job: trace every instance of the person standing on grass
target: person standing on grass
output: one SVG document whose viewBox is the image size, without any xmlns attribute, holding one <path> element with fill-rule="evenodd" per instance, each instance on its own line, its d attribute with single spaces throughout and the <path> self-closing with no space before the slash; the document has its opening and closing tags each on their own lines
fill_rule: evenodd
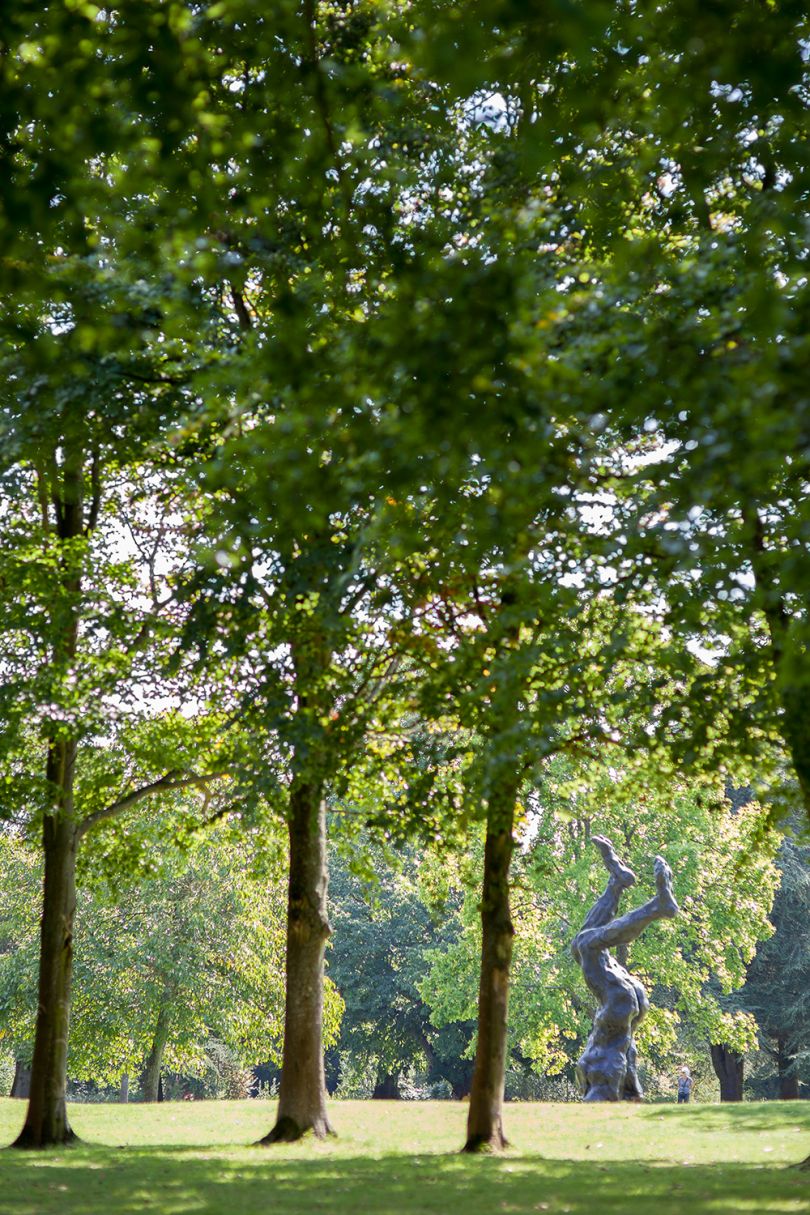
<svg viewBox="0 0 810 1215">
<path fill-rule="evenodd" d="M 678 1078 L 678 1093 L 677 1100 L 678 1104 L 690 1102 L 693 1081 L 688 1066 L 684 1065 L 679 1069 Z"/>
</svg>

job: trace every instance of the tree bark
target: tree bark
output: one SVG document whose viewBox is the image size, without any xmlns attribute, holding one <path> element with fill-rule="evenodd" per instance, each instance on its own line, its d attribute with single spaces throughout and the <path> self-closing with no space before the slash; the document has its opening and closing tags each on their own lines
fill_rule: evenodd
<svg viewBox="0 0 810 1215">
<path fill-rule="evenodd" d="M 24 1125 L 13 1145 L 22 1149 L 66 1145 L 77 1139 L 68 1122 L 66 1106 L 66 1075 L 72 970 L 76 861 L 79 835 L 74 803 L 74 783 L 78 740 L 56 730 L 49 741 L 45 776 L 52 801 L 43 819 L 44 874 L 40 948 L 38 1008 L 31 1071 L 29 1104 Z M 57 675 L 65 673 L 76 657 L 79 633 L 79 601 L 82 588 L 81 567 L 71 545 L 94 526 L 98 503 L 95 496 L 87 521 L 84 514 L 84 454 L 80 447 L 66 443 L 61 467 L 47 480 L 39 469 L 44 529 L 55 533 L 59 541 L 60 586 L 51 610 L 49 625 L 53 630 L 51 668 Z M 48 521 L 49 500 L 54 512 L 54 523 Z M 95 462 L 93 478 L 97 494 Z"/>
<path fill-rule="evenodd" d="M 381 1100 L 397 1100 L 401 1099 L 399 1089 L 399 1076 L 390 1073 L 378 1078 L 372 1093 L 372 1099 Z"/>
<path fill-rule="evenodd" d="M 17 1059 L 15 1061 L 15 1072 L 10 1093 L 10 1098 L 28 1099 L 30 1095 L 31 1073 L 31 1069 L 30 1064 Z"/>
<path fill-rule="evenodd" d="M 142 1099 L 144 1103 L 153 1103 L 161 1100 L 161 1070 L 163 1057 L 169 1038 L 171 1026 L 171 1012 L 168 1005 L 163 1005 L 159 1011 L 149 1055 L 147 1059 L 141 1085 L 142 1093 Z"/>
<path fill-rule="evenodd" d="M 810 817 L 810 717 L 807 712 L 807 660 L 799 636 L 791 629 L 792 617 L 785 600 L 774 560 L 778 558 L 778 550 L 767 546 L 765 526 L 758 507 L 743 509 L 752 529 L 751 561 L 770 637 L 772 661 L 777 690 L 783 711 L 780 729 L 790 755 L 808 817 Z"/>
<path fill-rule="evenodd" d="M 260 1142 L 264 1144 L 297 1140 L 310 1130 L 319 1138 L 333 1133 L 327 1116 L 322 1037 L 324 956 L 330 929 L 327 914 L 327 885 L 325 808 L 320 787 L 304 782 L 293 788 L 290 801 L 289 840 L 290 844 L 286 966 L 285 1027 L 279 1102 L 276 1125 Z"/>
<path fill-rule="evenodd" d="M 779 1082 L 780 1100 L 795 1100 L 800 1098 L 798 1072 L 795 1066 L 795 1062 L 789 1054 L 784 1039 L 780 1038 L 777 1041 L 777 1063 Z"/>
<path fill-rule="evenodd" d="M 470 1096 L 465 1152 L 502 1150 L 506 1145 L 502 1121 L 506 1055 L 509 974 L 514 934 L 509 901 L 509 872 L 513 849 L 513 824 L 515 791 L 510 789 L 504 799 L 490 808 L 487 823 L 481 908 L 482 944 L 478 1012 L 478 1040 Z"/>
<path fill-rule="evenodd" d="M 72 969 L 77 834 L 72 815 L 48 814 L 43 823 L 44 871 L 40 958 L 38 1010 L 31 1072 L 29 1104 L 24 1125 L 13 1146 L 20 1148 L 35 1148 L 68 1144 L 77 1138 L 69 1125 L 66 1106 L 66 1069 Z M 50 777 L 56 775 L 54 768 L 61 766 L 62 787 L 72 791 L 75 744 L 63 743 L 52 748 L 48 763 Z"/>
<path fill-rule="evenodd" d="M 120 1103 L 129 1103 L 129 1075 L 125 1073 L 121 1076 L 120 1085 Z"/>
<path fill-rule="evenodd" d="M 712 1063 L 720 1084 L 721 1102 L 734 1102 L 743 1100 L 744 1056 L 723 1044 L 711 1044 L 710 1049 Z"/>
</svg>

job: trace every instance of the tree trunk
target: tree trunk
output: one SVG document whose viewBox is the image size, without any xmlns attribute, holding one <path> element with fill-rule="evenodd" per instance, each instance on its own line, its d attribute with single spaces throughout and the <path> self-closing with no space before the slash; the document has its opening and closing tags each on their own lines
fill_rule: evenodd
<svg viewBox="0 0 810 1215">
<path fill-rule="evenodd" d="M 76 1139 L 68 1121 L 66 1106 L 66 1069 L 72 968 L 77 832 L 71 815 L 59 812 L 46 816 L 43 824 L 44 870 L 39 979 L 38 1011 L 30 1083 L 30 1098 L 24 1126 L 13 1146 L 22 1148 L 64 1145 Z M 75 760 L 75 744 L 63 743 L 52 748 L 48 763 L 49 778 L 72 793 L 73 768 Z"/>
<path fill-rule="evenodd" d="M 710 1048 L 713 1067 L 720 1083 L 721 1102 L 743 1101 L 744 1056 L 723 1044 L 712 1044 Z"/>
<path fill-rule="evenodd" d="M 322 1038 L 324 953 L 330 930 L 327 915 L 327 888 L 325 808 L 319 787 L 301 782 L 291 793 L 289 827 L 290 846 L 286 965 L 285 1028 L 279 1102 L 276 1125 L 260 1142 L 264 1144 L 296 1140 L 310 1130 L 319 1138 L 333 1133 L 327 1117 Z"/>
<path fill-rule="evenodd" d="M 799 1081 L 798 1072 L 795 1063 L 788 1052 L 784 1039 L 780 1038 L 777 1041 L 777 1066 L 778 1070 L 780 1099 L 787 1100 L 799 1099 Z"/>
<path fill-rule="evenodd" d="M 399 1076 L 389 1073 L 378 1079 L 376 1084 L 372 1093 L 372 1099 L 395 1100 L 400 1100 L 399 1083 Z"/>
<path fill-rule="evenodd" d="M 171 1024 L 171 1013 L 168 1005 L 163 1005 L 160 1009 L 154 1032 L 152 1044 L 143 1075 L 141 1085 L 143 1103 L 154 1103 L 162 1099 L 161 1086 L 161 1069 L 164 1052 L 169 1039 Z"/>
<path fill-rule="evenodd" d="M 10 1093 L 10 1098 L 28 1099 L 30 1095 L 31 1077 L 31 1069 L 30 1064 L 17 1059 L 15 1062 L 15 1072 Z"/>
<path fill-rule="evenodd" d="M 776 676 L 776 686 L 783 710 L 780 729 L 789 753 L 808 817 L 810 817 L 810 716 L 807 712 L 807 660 L 799 634 L 791 631 L 791 613 L 786 605 L 774 559 L 779 550 L 767 544 L 765 527 L 759 510 L 755 507 L 744 511 L 753 529 L 751 554 L 751 561 L 770 637 L 773 670 Z"/>
<path fill-rule="evenodd" d="M 509 790 L 508 795 L 494 807 L 491 803 L 487 823 L 481 908 L 482 944 L 478 1012 L 478 1040 L 470 1096 L 465 1152 L 500 1150 L 506 1146 L 502 1122 L 507 1036 L 508 988 L 514 933 L 509 904 L 509 871 L 513 849 L 514 790 Z"/>
<path fill-rule="evenodd" d="M 795 1072 L 780 1078 L 780 1099 L 785 1100 L 796 1100 L 800 1099 L 799 1079 L 797 1074 Z"/>
<path fill-rule="evenodd" d="M 129 1074 L 122 1074 L 120 1082 L 120 1103 L 129 1103 Z"/>
</svg>

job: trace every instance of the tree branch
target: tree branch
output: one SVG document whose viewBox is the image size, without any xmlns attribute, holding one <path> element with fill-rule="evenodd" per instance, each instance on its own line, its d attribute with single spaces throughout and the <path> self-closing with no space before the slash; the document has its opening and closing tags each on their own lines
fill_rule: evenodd
<svg viewBox="0 0 810 1215">
<path fill-rule="evenodd" d="M 87 521 L 84 529 L 85 535 L 89 535 L 95 528 L 97 524 L 101 505 L 101 488 L 100 457 L 98 447 L 94 447 L 92 454 L 91 467 L 91 498 Z"/>
<path fill-rule="evenodd" d="M 156 780 L 135 790 L 91 814 L 80 823 L 78 829 L 79 841 L 93 828 L 102 822 L 118 816 L 140 801 L 161 792 L 191 787 L 204 788 L 213 781 L 221 779 L 228 773 L 220 772 L 200 775 L 195 773 L 184 774 L 179 770 L 172 770 Z"/>
<path fill-rule="evenodd" d="M 243 330 L 251 330 L 253 327 L 253 322 L 244 297 L 243 293 L 231 283 L 231 293 L 234 306 L 240 325 Z"/>
</svg>

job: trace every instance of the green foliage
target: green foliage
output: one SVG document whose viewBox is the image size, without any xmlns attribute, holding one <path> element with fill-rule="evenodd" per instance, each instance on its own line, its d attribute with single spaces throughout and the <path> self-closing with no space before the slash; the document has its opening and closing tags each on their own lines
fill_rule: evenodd
<svg viewBox="0 0 810 1215">
<path fill-rule="evenodd" d="M 151 852 L 141 858 L 141 874 L 137 886 L 123 877 L 120 863 L 114 867 L 115 887 L 104 877 L 110 855 L 89 866 L 77 913 L 77 946 L 69 1069 L 72 1076 L 102 1084 L 116 1084 L 123 1073 L 138 1074 L 151 1048 L 161 1013 L 167 1022 L 166 1064 L 176 1070 L 194 1071 L 205 1066 L 205 1041 L 213 1032 L 244 1065 L 279 1056 L 283 1017 L 283 963 L 286 897 L 279 869 L 252 855 L 251 845 L 220 825 L 182 851 L 168 845 L 156 830 Z M 30 1051 L 36 1002 L 37 921 L 35 912 L 40 876 L 36 855 L 6 831 L 0 839 L 4 857 L 5 946 L 0 960 L 3 1042 Z M 330 985 L 325 1018 L 327 1042 L 335 1040 L 342 1002 Z"/>
<path fill-rule="evenodd" d="M 749 1012 L 757 1019 L 762 1047 L 769 1060 L 767 1068 L 770 1072 L 777 1071 L 780 1081 L 797 1083 L 800 1076 L 806 1078 L 810 1061 L 810 1039 L 807 1003 L 810 986 L 810 931 L 808 927 L 808 904 L 810 900 L 810 854 L 807 848 L 788 836 L 783 842 L 777 857 L 780 883 L 771 915 L 774 931 L 772 936 L 761 944 L 747 972 L 745 985 L 733 997 L 733 1005 Z"/>
<path fill-rule="evenodd" d="M 594 1009 L 570 953 L 570 943 L 606 880 L 597 852 L 587 844 L 592 827 L 607 835 L 638 875 L 638 885 L 624 898 L 625 909 L 652 894 L 652 859 L 659 851 L 669 859 L 682 915 L 647 931 L 630 949 L 630 965 L 651 992 L 653 1008 L 638 1034 L 641 1053 L 660 1071 L 672 1071 L 682 1051 L 677 1029 L 683 1021 L 697 1037 L 751 1047 L 757 1026 L 748 1012 L 730 1013 L 716 992 L 741 988 L 758 942 L 772 934 L 768 916 L 779 878 L 772 859 L 778 840 L 773 835 L 761 846 L 764 811 L 754 803 L 734 811 L 716 787 L 664 781 L 649 772 L 645 790 L 639 791 L 638 774 L 616 754 L 584 768 L 555 760 L 528 795 L 513 883 L 512 913 L 516 931 L 510 1010 L 510 1048 L 542 1073 L 554 1074 L 567 1068 L 580 1051 Z M 474 1017 L 480 932 L 476 903 L 476 872 L 482 861 L 479 843 L 474 868 L 465 865 L 459 875 L 467 894 L 456 916 L 456 940 L 429 954 L 430 967 L 419 988 L 438 1024 Z"/>
<path fill-rule="evenodd" d="M 330 868 L 330 913 L 335 937 L 328 956 L 328 974 L 346 1004 L 336 1049 L 337 1067 L 332 1077 L 341 1095 L 361 1095 L 351 1090 L 362 1088 L 367 1097 L 378 1087 L 389 1096 L 403 1090 L 418 1075 L 421 1079 L 419 1097 L 443 1083 L 448 1095 L 463 1096 L 469 1089 L 470 1065 L 460 1058 L 464 1037 L 453 1027 L 438 1030 L 419 991 L 430 950 L 443 942 L 452 919 L 432 914 L 422 888 L 422 876 L 431 863 L 430 855 L 409 850 L 389 859 L 366 842 L 364 855 L 369 867 L 359 878 L 337 853 Z"/>
<path fill-rule="evenodd" d="M 157 954 L 174 903 L 162 901 L 171 869 L 190 901 L 177 932 L 192 941 L 212 915 L 193 848 L 179 861 L 169 836 L 193 837 L 193 819 L 228 812 L 267 833 L 266 809 L 283 814 L 302 785 L 330 794 L 386 839 L 477 840 L 477 819 L 524 813 L 513 1009 L 517 1050 L 560 1069 L 584 1020 L 563 942 L 595 884 L 581 844 L 593 817 L 640 859 L 659 846 L 678 860 L 685 916 L 634 948 L 634 962 L 664 994 L 646 1028 L 649 1049 L 673 1050 L 678 1016 L 739 1046 L 751 1041 L 752 1022 L 723 1008 L 715 991 L 736 988 L 765 926 L 774 838 L 759 811 L 717 808 L 724 773 L 755 770 L 772 793 L 787 754 L 810 807 L 810 617 L 810 418 L 807 401 L 808 15 L 797 0 L 517 5 L 506 0 L 312 2 L 124 3 L 13 6 L 0 44 L 0 608 L 0 814 L 31 833 L 51 814 L 91 827 L 85 872 L 140 874 L 145 905 L 98 908 L 96 928 L 116 940 L 128 916 Z M 437 1015 L 467 1020 L 474 988 L 475 912 L 469 895 L 457 911 L 458 941 L 433 961 Z M 163 797 L 172 826 L 153 828 L 167 868 L 148 874 L 141 836 L 104 825 L 144 792 Z M 618 747 L 661 767 L 642 800 L 643 766 L 577 768 L 582 756 Z M 382 952 L 410 1011 L 420 982 L 388 941 Z M 219 875 L 224 907 L 239 918 L 235 852 Z M 30 912 L 10 899 L 8 940 L 30 939 Z M 392 1068 L 415 1032 L 384 1042 L 377 1014 L 372 1035 Z M 1 960 L 10 1001 L 27 963 L 17 947 Z M 211 796 L 181 803 L 173 781 L 198 780 Z M 226 1032 L 247 1043 L 261 1030 L 247 1011 Z M 402 918 L 423 923 L 411 889 L 397 890 Z M 189 1035 L 198 1039 L 205 1019 L 189 1004 Z M 58 753 L 76 784 L 51 780 Z M 379 989 L 362 994 L 379 1015 Z"/>
</svg>

